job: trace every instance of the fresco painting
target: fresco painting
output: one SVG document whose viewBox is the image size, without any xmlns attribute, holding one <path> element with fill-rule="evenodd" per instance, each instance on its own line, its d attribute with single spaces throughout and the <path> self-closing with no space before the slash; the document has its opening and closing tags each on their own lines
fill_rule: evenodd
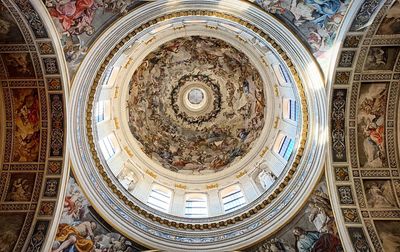
<svg viewBox="0 0 400 252">
<path fill-rule="evenodd" d="M 38 90 L 34 88 L 20 88 L 16 89 L 12 89 L 12 104 L 14 112 L 13 114 L 15 126 L 13 145 L 13 161 L 22 162 L 29 162 L 38 161 L 40 142 L 40 110 L 39 105 Z"/>
<path fill-rule="evenodd" d="M 3 61 L 6 67 L 8 75 L 9 78 L 14 79 L 18 79 L 35 78 L 35 73 L 30 55 L 29 53 L 23 52 L 15 52 L 17 53 L 13 53 L 1 54 L 2 58 Z"/>
<path fill-rule="evenodd" d="M 8 10 L 0 1 L 0 44 L 21 44 L 25 43 L 23 36 L 20 31 L 18 26 Z"/>
<path fill-rule="evenodd" d="M 175 39 L 164 44 L 148 55 L 134 73 L 131 80 L 129 97 L 127 104 L 129 111 L 129 124 L 131 132 L 148 156 L 171 171 L 197 174 L 201 172 L 217 172 L 237 162 L 250 151 L 260 135 L 264 125 L 265 100 L 261 76 L 246 55 L 224 41 L 215 38 L 198 36 L 192 36 Z M 210 101 L 211 107 L 195 113 L 186 108 L 184 104 L 185 88 L 192 85 L 201 88 Z M 187 98 L 195 102 L 203 100 L 201 90 L 197 98 L 195 92 L 192 97 Z"/>
<path fill-rule="evenodd" d="M 0 252 L 6 252 L 13 251 L 13 249 L 17 241 L 23 226 L 25 220 L 26 214 L 27 213 L 16 213 L 12 212 L 14 213 L 0 213 Z"/>
<path fill-rule="evenodd" d="M 73 177 L 70 177 L 68 183 L 67 190 L 64 202 L 64 206 L 61 218 L 52 248 L 52 252 L 69 252 L 73 251 L 86 252 L 133 252 L 146 250 L 145 248 L 131 241 L 116 231 L 96 213 L 84 195 L 81 189 Z"/>
<path fill-rule="evenodd" d="M 12 173 L 10 177 L 9 187 L 6 198 L 6 201 L 21 202 L 25 202 L 30 201 L 32 197 L 32 193 L 35 185 L 36 173 Z"/>
<path fill-rule="evenodd" d="M 381 70 L 379 71 L 386 70 L 390 71 L 394 69 L 393 68 L 396 62 L 400 47 L 390 47 L 384 46 L 386 47 L 371 47 L 368 54 L 365 64 L 364 69 L 367 70 Z"/>
<path fill-rule="evenodd" d="M 380 220 L 375 220 L 374 223 L 383 247 L 383 248 L 385 252 L 396 252 L 400 251 L 400 221 Z"/>
<path fill-rule="evenodd" d="M 276 15 L 285 21 L 285 23 L 292 24 L 299 33 L 309 44 L 314 53 L 317 58 L 325 58 L 324 54 L 332 47 L 336 36 L 336 32 L 338 29 L 350 2 L 349 0 L 324 0 L 326 1 L 313 0 L 256 0 L 256 3 L 266 10 Z"/>
<path fill-rule="evenodd" d="M 125 14 L 139 0 L 76 0 L 78 1 L 66 0 L 62 1 L 56 0 L 44 0 L 50 14 L 61 36 L 61 41 L 66 59 L 71 72 L 72 77 L 73 75 L 87 51 L 87 49 L 98 34 L 110 23 L 121 15 Z"/>
<path fill-rule="evenodd" d="M 299 212 L 295 218 L 275 235 L 262 243 L 251 248 L 247 251 L 255 251 L 260 252 L 269 251 L 302 252 L 334 252 L 343 251 L 343 249 L 338 234 L 326 185 L 326 181 L 321 181 L 315 189 L 311 196 L 308 200 L 308 204 Z"/>
<path fill-rule="evenodd" d="M 400 0 L 396 0 L 391 8 L 387 13 L 385 17 L 381 23 L 379 28 L 378 29 L 376 34 L 379 35 L 387 35 L 400 34 L 400 18 L 399 20 L 400 14 Z"/>
<path fill-rule="evenodd" d="M 387 166 L 387 162 L 385 142 L 385 119 L 387 99 L 387 83 L 361 83 L 360 92 L 358 103 L 358 113 L 357 117 L 358 131 L 358 150 L 360 166 L 363 167 L 383 167 Z"/>
<path fill-rule="evenodd" d="M 395 196 L 392 185 L 391 180 L 379 180 L 373 179 L 375 180 L 364 180 L 364 188 L 368 206 L 374 208 L 397 208 L 396 196 Z"/>
</svg>

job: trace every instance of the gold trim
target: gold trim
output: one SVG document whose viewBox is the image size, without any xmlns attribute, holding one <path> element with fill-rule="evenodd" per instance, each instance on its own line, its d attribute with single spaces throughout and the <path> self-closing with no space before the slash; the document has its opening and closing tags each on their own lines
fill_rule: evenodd
<svg viewBox="0 0 400 252">
<path fill-rule="evenodd" d="M 152 171 L 147 169 L 146 171 L 146 175 L 147 174 L 150 176 L 154 179 L 158 178 L 157 177 L 157 175 L 153 172 Z"/>
<path fill-rule="evenodd" d="M 133 152 L 126 146 L 125 145 L 124 149 L 126 153 L 127 153 L 129 157 L 133 157 Z"/>
<path fill-rule="evenodd" d="M 274 121 L 274 128 L 276 129 L 278 127 L 279 121 L 279 117 L 276 117 Z"/>
<path fill-rule="evenodd" d="M 195 10 L 197 11 L 182 11 L 162 16 L 148 22 L 135 29 L 119 42 L 102 63 L 100 69 L 97 73 L 90 91 L 86 114 L 87 130 L 90 149 L 93 159 L 99 172 L 108 186 L 124 203 L 139 214 L 149 219 L 168 226 L 177 228 L 198 230 L 209 229 L 221 226 L 227 226 L 243 220 L 255 214 L 260 210 L 264 208 L 276 198 L 278 194 L 282 191 L 292 177 L 298 166 L 303 154 L 308 133 L 308 110 L 303 86 L 299 75 L 290 58 L 273 39 L 256 27 L 241 19 L 232 15 L 213 11 Z M 227 19 L 240 24 L 252 30 L 266 40 L 278 53 L 291 71 L 301 101 L 302 123 L 302 132 L 299 141 L 299 145 L 292 166 L 287 175 L 271 195 L 252 209 L 238 216 L 223 221 L 193 225 L 193 224 L 174 222 L 160 217 L 154 218 L 154 215 L 142 209 L 134 203 L 128 200 L 126 196 L 120 191 L 116 187 L 108 176 L 97 155 L 93 139 L 92 118 L 92 112 L 96 90 L 102 75 L 110 61 L 118 51 L 129 39 L 153 24 L 177 17 L 189 16 L 190 15 L 195 15 L 212 16 Z M 150 170 L 146 170 L 146 173 L 155 179 L 158 176 Z M 207 189 L 217 188 L 219 184 L 207 185 Z M 154 37 L 145 43 L 146 45 L 152 42 L 156 38 Z"/>
<path fill-rule="evenodd" d="M 268 150 L 269 150 L 269 148 L 267 145 L 260 153 L 260 157 L 263 157 Z"/>
<path fill-rule="evenodd" d="M 208 189 L 208 190 L 216 188 L 218 188 L 218 184 L 216 183 L 214 184 L 210 184 L 205 187 Z"/>
<path fill-rule="evenodd" d="M 119 123 L 118 118 L 115 117 L 114 120 L 115 128 L 118 129 L 120 128 L 120 124 Z"/>
<path fill-rule="evenodd" d="M 238 179 L 245 175 L 246 173 L 247 175 L 247 171 L 242 170 L 242 171 L 237 174 L 236 177 Z"/>
<path fill-rule="evenodd" d="M 175 184 L 175 187 L 181 189 L 187 189 L 187 186 L 182 184 Z"/>
</svg>

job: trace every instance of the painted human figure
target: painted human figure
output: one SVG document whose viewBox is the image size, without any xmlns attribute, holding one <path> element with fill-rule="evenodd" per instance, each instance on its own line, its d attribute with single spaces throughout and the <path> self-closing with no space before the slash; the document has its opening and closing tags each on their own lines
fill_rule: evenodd
<svg viewBox="0 0 400 252">
<path fill-rule="evenodd" d="M 340 247 L 340 243 L 339 239 L 335 236 L 329 233 L 320 233 L 316 231 L 306 231 L 300 227 L 294 227 L 293 233 L 296 239 L 296 247 L 299 252 L 336 252 L 339 247 Z"/>
<path fill-rule="evenodd" d="M 59 224 L 58 231 L 56 235 L 56 241 L 62 242 L 58 248 L 51 252 L 60 252 L 72 245 L 76 247 L 78 251 L 83 252 L 89 252 L 93 251 L 94 247 L 94 236 L 93 232 L 98 225 L 94 222 L 85 221 L 87 222 L 83 222 L 76 226 L 71 226 L 67 224 Z"/>
</svg>

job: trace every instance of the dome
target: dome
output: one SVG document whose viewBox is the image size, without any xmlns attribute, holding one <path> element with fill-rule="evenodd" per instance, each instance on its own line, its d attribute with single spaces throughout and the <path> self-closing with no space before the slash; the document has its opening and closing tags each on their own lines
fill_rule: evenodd
<svg viewBox="0 0 400 252">
<path fill-rule="evenodd" d="M 129 119 L 129 126 L 134 137 L 147 155 L 165 168 L 177 172 L 191 171 L 192 173 L 217 172 L 238 161 L 247 154 L 260 135 L 264 124 L 264 114 L 265 104 L 262 79 L 256 69 L 250 62 L 247 56 L 225 42 L 211 37 L 190 36 L 178 38 L 165 43 L 147 56 L 134 73 L 130 83 L 128 103 Z"/>
<path fill-rule="evenodd" d="M 72 161 L 78 168 L 77 176 L 85 181 L 82 185 L 89 193 L 97 191 L 92 199 L 105 208 L 99 209 L 102 214 L 111 218 L 125 229 L 159 248 L 182 249 L 194 243 L 200 249 L 207 249 L 210 242 L 221 241 L 228 249 L 231 238 L 247 240 L 251 233 L 259 228 L 272 233 L 279 221 L 293 214 L 320 174 L 323 155 L 313 155 L 324 150 L 316 132 L 324 130 L 325 120 L 320 111 L 324 109 L 322 82 L 319 75 L 310 75 L 310 71 L 317 69 L 308 52 L 291 33 L 271 16 L 257 16 L 259 10 L 247 2 L 237 6 L 228 1 L 220 1 L 218 8 L 224 8 L 224 14 L 215 10 L 216 3 L 212 1 L 199 5 L 191 1 L 173 7 L 165 3 L 147 4 L 128 14 L 107 30 L 88 53 L 77 74 L 76 81 L 83 84 L 73 86 L 74 100 L 71 140 L 79 149 L 73 150 Z M 240 223 L 248 233 L 238 231 L 236 223 Z M 153 221 L 158 222 L 156 230 L 152 229 Z M 267 221 L 269 225 L 259 225 Z M 175 235 L 169 236 L 172 229 Z"/>
</svg>

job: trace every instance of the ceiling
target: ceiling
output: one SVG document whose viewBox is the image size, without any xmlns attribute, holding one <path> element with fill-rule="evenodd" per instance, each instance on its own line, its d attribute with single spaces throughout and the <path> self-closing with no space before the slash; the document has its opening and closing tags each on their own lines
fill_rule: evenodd
<svg viewBox="0 0 400 252">
<path fill-rule="evenodd" d="M 398 19 L 400 2 L 396 0 L 338 1 L 263 1 L 235 2 L 221 1 L 220 5 L 198 13 L 194 10 L 214 6 L 212 1 L 204 1 L 193 7 L 193 12 L 183 12 L 193 1 L 158 2 L 138 1 L 80 1 L 60 3 L 54 0 L 30 3 L 18 0 L 2 0 L 0 6 L 0 109 L 2 121 L 0 125 L 0 147 L 0 243 L 5 244 L 4 251 L 45 251 L 60 247 L 68 238 L 63 232 L 77 233 L 76 229 L 90 224 L 96 239 L 81 239 L 88 247 L 102 246 L 106 249 L 117 248 L 111 237 L 132 251 L 175 248 L 185 245 L 186 249 L 270 251 L 280 247 L 293 252 L 312 231 L 318 238 L 312 243 L 325 251 L 330 246 L 348 251 L 396 251 L 400 213 L 400 187 L 398 139 L 398 110 L 400 70 L 400 28 Z M 235 182 L 241 185 L 246 196 L 253 195 L 248 205 L 231 214 L 195 221 L 156 211 L 146 205 L 147 199 L 137 185 L 159 184 L 171 188 L 175 196 L 170 210 L 176 213 L 183 207 L 178 199 L 190 191 L 206 193 L 211 201 L 218 201 L 221 190 Z M 240 45 L 246 38 L 241 32 L 229 39 L 214 31 L 222 29 L 212 16 L 222 22 L 237 23 L 257 33 L 272 27 L 265 39 L 295 81 L 303 84 L 286 95 L 301 104 L 302 114 L 299 125 L 284 124 L 282 99 L 286 89 L 276 84 L 270 73 L 264 73 L 263 62 L 254 60 L 256 51 Z M 296 142 L 290 161 L 275 164 L 271 160 L 274 142 L 285 129 Z M 140 26 L 140 19 L 161 14 L 172 10 L 166 19 L 176 20 L 162 37 L 148 31 L 162 19 Z M 109 123 L 102 125 L 93 120 L 91 109 L 86 115 L 86 108 L 101 100 L 111 100 Z M 111 133 L 115 134 L 122 155 L 107 161 L 97 142 Z M 275 183 L 266 191 L 259 183 L 263 163 L 267 167 L 281 167 Z M 121 73 L 110 87 L 95 88 L 112 65 Z M 281 211 L 291 218 L 269 218 L 291 192 L 299 197 Z M 205 32 L 200 32 L 197 25 L 194 29 L 180 16 L 206 16 Z M 254 9 L 266 23 L 252 22 L 250 13 Z M 212 8 L 217 12 L 224 9 L 225 13 L 212 14 Z M 150 7 L 165 4 L 166 9 Z M 130 44 L 140 34 L 140 41 Z"/>
</svg>

